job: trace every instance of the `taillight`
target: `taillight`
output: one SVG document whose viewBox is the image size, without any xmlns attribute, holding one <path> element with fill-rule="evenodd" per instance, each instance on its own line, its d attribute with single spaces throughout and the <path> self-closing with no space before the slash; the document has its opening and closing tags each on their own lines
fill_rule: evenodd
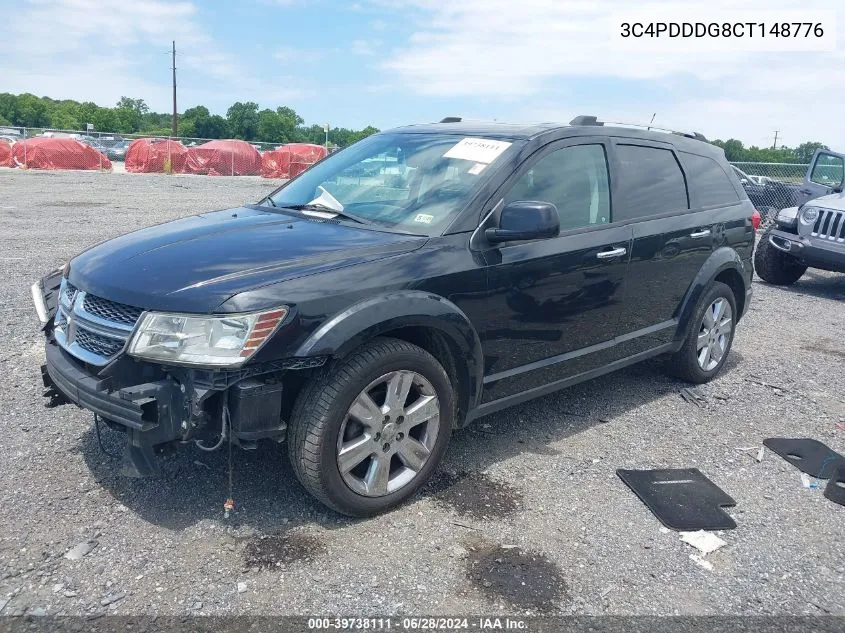
<svg viewBox="0 0 845 633">
<path fill-rule="evenodd" d="M 756 231 L 759 227 L 761 223 L 761 215 L 758 210 L 755 209 L 751 216 L 751 222 L 754 230 Z"/>
</svg>

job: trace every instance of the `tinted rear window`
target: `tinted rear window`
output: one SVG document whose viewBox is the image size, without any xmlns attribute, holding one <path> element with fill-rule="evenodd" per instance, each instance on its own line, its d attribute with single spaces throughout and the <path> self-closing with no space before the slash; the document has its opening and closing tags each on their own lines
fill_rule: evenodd
<svg viewBox="0 0 845 633">
<path fill-rule="evenodd" d="M 728 176 L 718 162 L 708 157 L 682 152 L 682 158 L 687 168 L 691 201 L 694 207 L 701 207 L 722 204 L 729 205 L 739 201 L 739 197 Z"/>
<path fill-rule="evenodd" d="M 621 221 L 688 209 L 687 191 L 683 173 L 672 151 L 665 149 L 633 145 L 616 145 L 616 153 L 620 168 L 618 176 L 620 185 L 618 191 L 622 203 L 614 214 L 614 221 Z"/>
</svg>

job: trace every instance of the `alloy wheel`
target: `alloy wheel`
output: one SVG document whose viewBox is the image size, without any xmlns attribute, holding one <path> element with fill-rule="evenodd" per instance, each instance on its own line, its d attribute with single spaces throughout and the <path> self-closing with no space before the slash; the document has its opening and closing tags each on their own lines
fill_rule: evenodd
<svg viewBox="0 0 845 633">
<path fill-rule="evenodd" d="M 439 401 L 431 383 L 421 374 L 406 369 L 385 374 L 370 383 L 354 400 L 343 420 L 337 442 L 337 466 L 343 480 L 350 489 L 363 496 L 378 497 L 390 494 L 409 484 L 425 466 L 434 448 L 438 435 L 440 419 Z"/>
<path fill-rule="evenodd" d="M 732 311 L 729 301 L 723 297 L 717 297 L 706 310 L 701 323 L 697 340 L 696 350 L 698 363 L 701 369 L 709 372 L 716 368 L 722 360 L 727 350 L 732 332 L 733 326 Z"/>
</svg>

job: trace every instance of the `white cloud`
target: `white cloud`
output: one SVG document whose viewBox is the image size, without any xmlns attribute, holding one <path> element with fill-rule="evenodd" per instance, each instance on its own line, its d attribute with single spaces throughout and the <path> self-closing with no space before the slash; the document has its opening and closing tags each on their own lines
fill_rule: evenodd
<svg viewBox="0 0 845 633">
<path fill-rule="evenodd" d="M 17 6 L 12 22 L 4 26 L 4 45 L 0 49 L 0 88 L 13 93 L 30 92 L 38 95 L 89 101 L 108 106 L 112 105 L 123 95 L 142 97 L 154 110 L 168 111 L 170 107 L 170 45 L 175 38 L 177 46 L 177 80 L 179 84 L 179 104 L 214 103 L 221 101 L 221 95 L 232 94 L 243 101 L 261 94 L 262 102 L 303 96 L 307 91 L 284 87 L 300 84 L 288 77 L 276 77 L 273 86 L 266 86 L 249 66 L 220 47 L 198 22 L 199 6 L 187 1 L 147 0 L 30 0 Z M 160 79 L 144 80 L 153 68 Z"/>
<path fill-rule="evenodd" d="M 704 130 L 717 137 L 736 136 L 749 143 L 764 144 L 777 128 L 794 144 L 811 138 L 845 147 L 845 132 L 840 124 L 839 106 L 845 99 L 845 85 L 835 81 L 845 66 L 843 29 L 839 30 L 839 51 L 803 53 L 741 53 L 731 52 L 664 54 L 644 51 L 622 52 L 611 48 L 611 13 L 633 8 L 626 0 L 571 1 L 547 0 L 465 0 L 446 3 L 439 0 L 405 0 L 397 4 L 421 17 L 407 45 L 394 49 L 380 68 L 405 88 L 428 97 L 462 97 L 496 103 L 519 102 L 518 108 L 526 115 L 545 112 L 563 117 L 585 112 L 631 119 L 633 115 L 646 120 L 656 110 L 663 123 Z M 607 94 L 588 103 L 573 103 L 555 91 L 561 84 L 588 78 L 606 80 L 607 85 L 619 84 L 619 101 L 629 101 L 631 85 L 661 89 L 645 113 L 618 112 Z M 747 0 L 742 9 L 761 9 L 770 17 L 778 9 L 796 9 L 793 0 Z M 704 4 L 709 12 L 736 6 L 728 0 Z M 827 0 L 807 0 L 805 6 L 830 11 Z M 554 104 L 551 94 L 561 99 Z"/>
</svg>

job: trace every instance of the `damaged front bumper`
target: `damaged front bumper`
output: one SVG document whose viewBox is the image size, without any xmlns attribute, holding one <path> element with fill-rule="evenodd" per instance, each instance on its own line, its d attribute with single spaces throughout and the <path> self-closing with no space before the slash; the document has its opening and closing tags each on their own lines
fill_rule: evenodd
<svg viewBox="0 0 845 633">
<path fill-rule="evenodd" d="M 183 438 L 189 416 L 190 407 L 179 384 L 172 378 L 164 377 L 160 380 L 124 387 L 116 387 L 114 376 L 101 377 L 90 373 L 75 360 L 60 348 L 53 338 L 49 336 L 46 346 L 46 363 L 41 367 L 43 382 L 54 402 L 68 401 L 97 414 L 113 427 L 125 431 L 127 439 L 123 456 L 123 473 L 132 476 L 145 476 L 158 474 L 156 449 Z"/>
</svg>

